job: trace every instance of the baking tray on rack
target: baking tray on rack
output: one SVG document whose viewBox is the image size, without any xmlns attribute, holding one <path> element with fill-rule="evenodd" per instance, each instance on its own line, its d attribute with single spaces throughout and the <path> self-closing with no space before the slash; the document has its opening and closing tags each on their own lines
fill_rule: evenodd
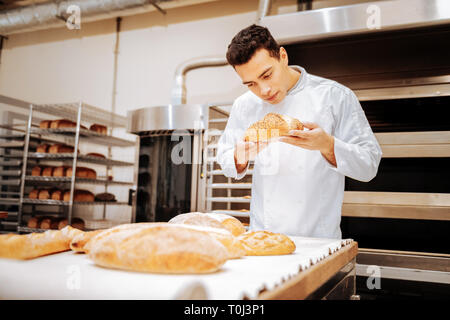
<svg viewBox="0 0 450 320">
<path fill-rule="evenodd" d="M 80 139 L 88 139 L 83 142 L 91 142 L 109 146 L 120 146 L 122 147 L 135 146 L 135 142 L 133 141 L 123 139 L 112 136 L 105 135 L 94 131 L 80 128 Z M 68 128 L 48 129 L 44 129 L 32 128 L 31 133 L 43 135 L 64 135 L 71 139 L 75 139 L 76 128 Z"/>
<path fill-rule="evenodd" d="M 24 198 L 22 202 L 26 204 L 45 205 L 60 205 L 67 206 L 71 205 L 69 201 L 51 200 L 50 199 L 46 200 L 45 200 L 44 200 Z M 108 201 L 97 201 L 85 202 L 79 201 L 75 201 L 74 200 L 73 205 L 129 205 L 129 203 L 128 202 Z"/>
<path fill-rule="evenodd" d="M 59 183 L 69 183 L 72 181 L 71 177 L 64 177 L 42 176 L 26 176 L 25 179 L 26 181 L 35 182 Z M 131 182 L 118 181 L 103 179 L 97 179 L 81 178 L 77 177 L 76 180 L 77 183 L 85 183 L 105 185 L 105 184 L 114 185 L 133 185 L 133 183 Z"/>
<path fill-rule="evenodd" d="M 105 125 L 111 127 L 126 127 L 127 121 L 126 117 L 113 113 L 101 108 L 90 105 L 83 102 L 73 102 L 71 103 L 41 104 L 33 104 L 33 109 L 36 111 L 58 116 L 69 119 L 73 121 L 77 121 L 79 107 L 82 106 L 81 115 L 81 121 L 91 122 Z"/>
<path fill-rule="evenodd" d="M 122 161 L 103 158 L 98 157 L 94 156 L 82 155 L 77 155 L 77 161 L 96 164 L 111 166 L 134 166 L 134 163 Z M 55 154 L 47 153 L 40 153 L 34 152 L 36 153 L 29 153 L 28 158 L 36 159 L 49 160 L 61 161 L 68 160 L 73 160 L 75 154 L 71 153 L 59 153 Z"/>
</svg>

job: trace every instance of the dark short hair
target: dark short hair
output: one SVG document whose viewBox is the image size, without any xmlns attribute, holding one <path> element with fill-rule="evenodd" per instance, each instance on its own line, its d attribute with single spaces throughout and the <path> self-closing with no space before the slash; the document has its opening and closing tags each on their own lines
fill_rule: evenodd
<svg viewBox="0 0 450 320">
<path fill-rule="evenodd" d="M 254 24 L 240 31 L 232 40 L 228 47 L 228 50 L 226 56 L 228 63 L 233 66 L 245 64 L 250 60 L 256 51 L 262 48 L 268 50 L 271 57 L 280 58 L 279 51 L 280 47 L 267 28 Z"/>
</svg>

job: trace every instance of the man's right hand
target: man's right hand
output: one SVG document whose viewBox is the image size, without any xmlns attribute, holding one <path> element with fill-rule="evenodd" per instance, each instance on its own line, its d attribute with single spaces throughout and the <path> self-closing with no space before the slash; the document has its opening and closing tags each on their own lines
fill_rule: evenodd
<svg viewBox="0 0 450 320">
<path fill-rule="evenodd" d="M 259 152 L 266 148 L 269 143 L 269 141 L 265 142 L 238 142 L 235 147 L 234 158 L 237 171 L 239 173 L 243 172 L 247 166 L 249 161 L 253 161 L 256 157 Z"/>
</svg>

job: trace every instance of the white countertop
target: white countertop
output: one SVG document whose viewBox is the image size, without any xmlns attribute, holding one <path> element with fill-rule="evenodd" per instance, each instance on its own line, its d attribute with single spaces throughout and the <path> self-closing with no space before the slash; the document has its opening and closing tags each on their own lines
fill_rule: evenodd
<svg viewBox="0 0 450 320">
<path fill-rule="evenodd" d="M 183 298 L 232 300 L 241 299 L 245 296 L 252 298 L 257 296 L 260 289 L 265 286 L 269 290 L 289 277 L 298 273 L 300 265 L 303 270 L 316 263 L 352 240 L 321 239 L 313 238 L 291 237 L 296 245 L 296 251 L 291 255 L 268 256 L 250 256 L 239 259 L 228 260 L 219 271 L 211 274 L 195 275 L 172 275 L 143 273 L 109 269 L 96 266 L 85 254 L 78 254 L 71 251 L 47 256 L 25 261 L 6 259 L 0 258 L 0 299 L 162 299 L 160 300 Z"/>
</svg>

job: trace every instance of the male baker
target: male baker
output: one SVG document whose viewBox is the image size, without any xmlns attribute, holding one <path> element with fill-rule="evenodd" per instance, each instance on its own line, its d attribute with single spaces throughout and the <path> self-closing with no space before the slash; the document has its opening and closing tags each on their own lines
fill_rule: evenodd
<svg viewBox="0 0 450 320">
<path fill-rule="evenodd" d="M 219 141 L 217 158 L 225 176 L 241 180 L 247 172 L 250 161 L 254 161 L 250 210 L 250 230 L 265 230 L 295 236 L 330 238 L 341 238 L 340 222 L 344 191 L 345 176 L 361 181 L 367 182 L 375 177 L 382 154 L 381 150 L 357 98 L 350 89 L 334 81 L 310 74 L 302 67 L 288 64 L 288 56 L 286 50 L 278 45 L 266 27 L 251 25 L 238 33 L 228 46 L 226 58 L 249 90 L 235 100 L 224 132 Z M 244 133 L 249 126 L 261 119 L 268 113 L 275 113 L 292 117 L 301 121 L 306 129 L 290 131 L 288 135 L 265 142 L 244 142 Z"/>
</svg>

